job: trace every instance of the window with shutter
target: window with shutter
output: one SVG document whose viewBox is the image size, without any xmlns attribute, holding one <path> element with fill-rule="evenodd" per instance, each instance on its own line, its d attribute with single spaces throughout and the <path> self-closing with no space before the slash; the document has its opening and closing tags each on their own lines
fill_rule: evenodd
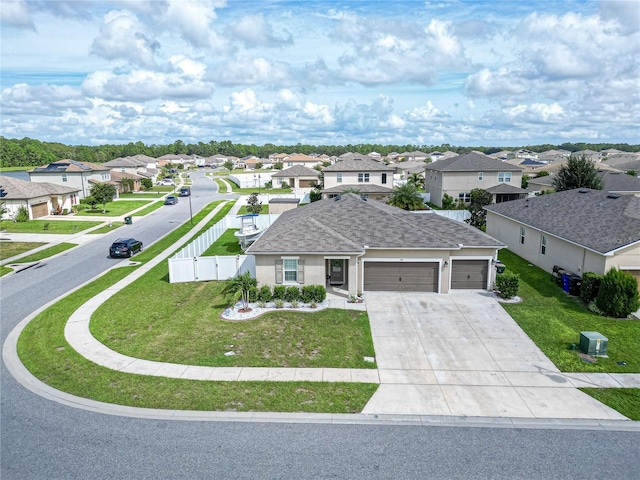
<svg viewBox="0 0 640 480">
<path fill-rule="evenodd" d="M 300 285 L 304 283 L 304 260 L 298 260 L 298 264 L 297 281 Z"/>
<path fill-rule="evenodd" d="M 281 259 L 276 259 L 275 263 L 276 271 L 276 284 L 282 284 L 283 282 L 283 260 Z"/>
</svg>

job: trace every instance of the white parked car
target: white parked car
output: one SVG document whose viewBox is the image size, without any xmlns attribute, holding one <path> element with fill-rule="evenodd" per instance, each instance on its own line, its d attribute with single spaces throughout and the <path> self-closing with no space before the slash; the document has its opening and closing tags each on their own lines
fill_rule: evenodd
<svg viewBox="0 0 640 480">
<path fill-rule="evenodd" d="M 163 186 L 174 186 L 174 182 L 170 179 L 166 178 L 161 180 L 156 184 Z"/>
</svg>

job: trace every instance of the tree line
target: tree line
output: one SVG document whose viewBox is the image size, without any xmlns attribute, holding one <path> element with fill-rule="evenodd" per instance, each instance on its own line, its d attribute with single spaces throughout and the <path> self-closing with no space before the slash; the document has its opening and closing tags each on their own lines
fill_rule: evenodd
<svg viewBox="0 0 640 480">
<path fill-rule="evenodd" d="M 490 154 L 506 149 L 511 150 L 521 147 L 471 147 L 453 146 L 449 144 L 433 145 L 392 145 L 370 144 L 318 145 L 298 144 L 285 146 L 268 143 L 260 146 L 235 143 L 228 140 L 191 143 L 186 143 L 180 140 L 164 145 L 147 145 L 139 141 L 116 145 L 110 144 L 93 146 L 79 145 L 67 145 L 55 142 L 44 142 L 26 137 L 22 139 L 8 139 L 0 136 L 0 166 L 5 167 L 38 166 L 62 159 L 69 159 L 94 163 L 102 163 L 118 158 L 141 154 L 155 158 L 168 154 L 184 154 L 208 157 L 217 154 L 242 158 L 251 154 L 264 159 L 272 154 L 279 153 L 325 154 L 331 156 L 338 156 L 348 152 L 367 154 L 374 151 L 384 156 L 392 152 L 400 153 L 418 150 L 428 153 L 435 151 L 451 151 L 461 154 L 474 150 Z M 627 152 L 640 152 L 640 145 L 611 144 L 565 143 L 561 145 L 537 145 L 523 147 L 536 152 L 561 148 L 572 152 L 588 149 L 599 151 L 603 149 L 612 148 Z"/>
</svg>

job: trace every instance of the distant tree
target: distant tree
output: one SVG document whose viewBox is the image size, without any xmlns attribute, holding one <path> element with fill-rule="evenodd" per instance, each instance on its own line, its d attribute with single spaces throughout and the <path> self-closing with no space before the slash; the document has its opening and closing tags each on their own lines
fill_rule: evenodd
<svg viewBox="0 0 640 480">
<path fill-rule="evenodd" d="M 549 176 L 549 172 L 543 170 L 543 171 L 536 172 L 536 178 L 545 177 L 545 176 Z"/>
<path fill-rule="evenodd" d="M 455 208 L 455 199 L 446 193 L 443 195 L 442 202 L 442 208 L 446 210 L 451 210 Z"/>
<path fill-rule="evenodd" d="M 492 195 L 484 189 L 474 189 L 470 191 L 471 201 L 468 209 L 471 213 L 471 217 L 464 221 L 477 228 L 482 229 L 486 228 L 486 211 L 483 207 L 492 203 Z"/>
<path fill-rule="evenodd" d="M 562 166 L 559 171 L 552 184 L 556 192 L 579 188 L 589 188 L 598 190 L 602 190 L 604 185 L 602 180 L 598 175 L 597 171 L 593 162 L 588 159 L 584 154 L 578 157 L 572 155 L 568 159 L 567 164 Z"/>
<path fill-rule="evenodd" d="M 0 220 L 6 215 L 8 211 L 6 205 L 7 204 L 3 201 L 0 201 Z"/>
<path fill-rule="evenodd" d="M 283 168 L 283 162 L 279 161 L 274 163 L 273 168 L 276 170 L 282 170 Z"/>
<path fill-rule="evenodd" d="M 523 174 L 522 176 L 521 187 L 522 189 L 526 189 L 528 186 L 528 182 L 530 178 L 528 174 Z"/>
<path fill-rule="evenodd" d="M 411 211 L 417 210 L 421 210 L 425 208 L 423 199 L 415 184 L 409 182 L 405 184 L 394 188 L 389 198 L 388 203 L 393 206 Z"/>
<path fill-rule="evenodd" d="M 130 192 L 133 191 L 134 186 L 135 182 L 132 178 L 122 178 L 119 183 L 123 186 L 123 190 L 126 192 Z"/>
<path fill-rule="evenodd" d="M 256 169 L 262 169 L 263 167 L 263 163 L 261 162 L 257 162 L 255 166 Z"/>
<path fill-rule="evenodd" d="M 259 201 L 258 194 L 254 192 L 249 195 L 247 202 L 247 209 L 248 213 L 253 214 L 259 214 L 262 209 L 262 202 Z"/>
<path fill-rule="evenodd" d="M 636 177 L 637 176 L 637 172 L 634 170 L 627 170 L 625 173 L 628 175 Z"/>
<path fill-rule="evenodd" d="M 231 172 L 234 168 L 234 164 L 233 161 L 229 160 L 227 160 L 223 163 L 223 167 Z"/>
<path fill-rule="evenodd" d="M 117 190 L 115 185 L 104 183 L 96 183 L 91 189 L 91 196 L 96 202 L 103 205 L 103 213 L 106 213 L 106 204 L 114 199 L 117 194 Z"/>
</svg>

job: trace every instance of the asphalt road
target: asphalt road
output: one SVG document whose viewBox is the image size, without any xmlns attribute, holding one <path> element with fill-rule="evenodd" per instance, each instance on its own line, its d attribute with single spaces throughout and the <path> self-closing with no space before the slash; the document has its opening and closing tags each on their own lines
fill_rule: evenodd
<svg viewBox="0 0 640 480">
<path fill-rule="evenodd" d="M 640 434 L 627 432 L 547 428 L 539 429 L 476 427 L 323 424 L 156 420 L 122 417 L 81 410 L 39 397 L 16 382 L 3 363 L 0 396 L 0 476 L 3 480 L 22 479 L 193 479 L 359 478 L 388 479 L 456 478 L 527 479 L 550 478 L 600 478 L 637 479 L 640 472 Z M 77 248 L 65 255 L 44 262 L 41 268 L 27 270 L 0 280 L 1 315 L 0 330 L 2 341 L 18 322 L 40 306 L 93 277 L 116 262 L 107 258 L 108 245 L 122 233 L 118 232 Z M 182 199 L 178 205 L 165 207 L 127 227 L 131 235 L 147 244 L 165 234 L 188 218 L 189 202 Z M 212 183 L 194 174 L 193 213 L 217 197 Z"/>
</svg>

